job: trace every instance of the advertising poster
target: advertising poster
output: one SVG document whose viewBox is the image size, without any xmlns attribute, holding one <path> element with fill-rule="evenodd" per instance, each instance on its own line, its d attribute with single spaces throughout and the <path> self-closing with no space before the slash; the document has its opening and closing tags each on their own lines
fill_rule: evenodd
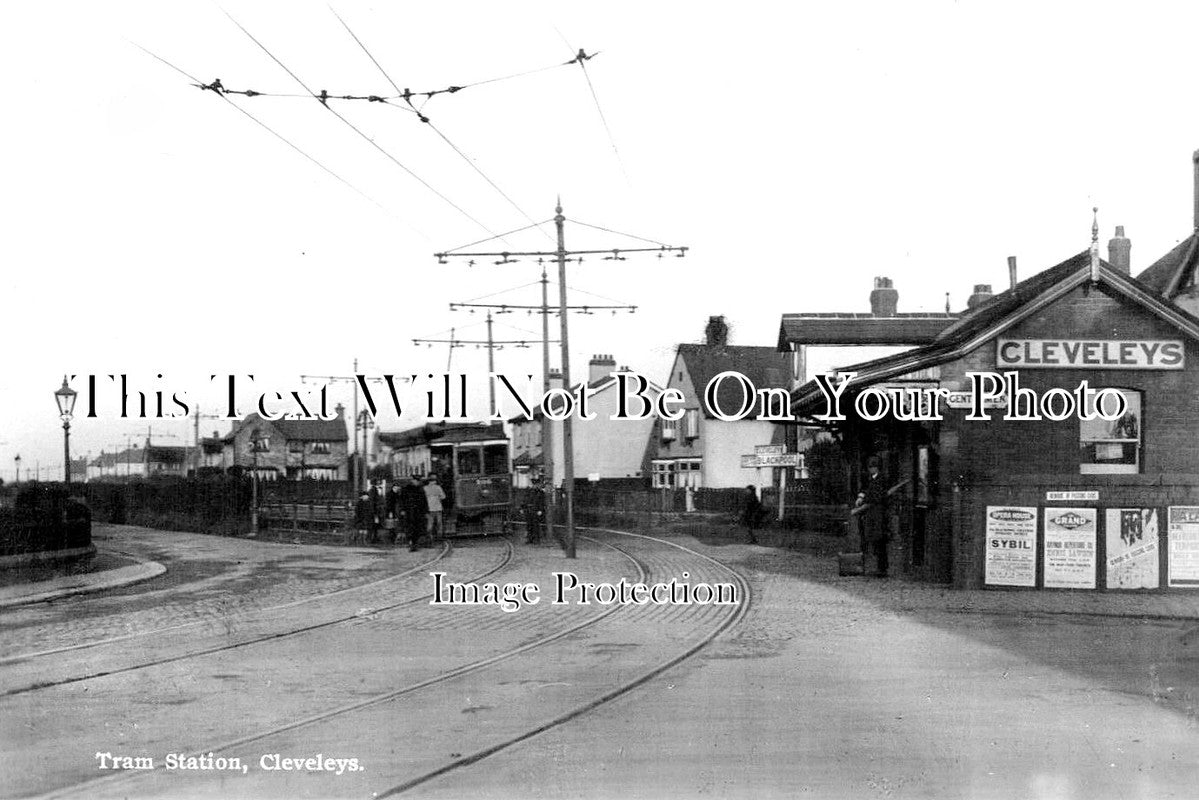
<svg viewBox="0 0 1199 800">
<path fill-rule="evenodd" d="M 1158 514 L 1156 509 L 1107 509 L 1105 522 L 1107 569 L 1107 588 L 1114 589 L 1158 588 L 1159 584 L 1158 545 Z"/>
<path fill-rule="evenodd" d="M 1096 508 L 1045 508 L 1044 513 L 1044 586 L 1048 588 L 1096 588 L 1097 512 Z"/>
<path fill-rule="evenodd" d="M 1168 508 L 1168 586 L 1199 588 L 1199 506 L 1173 506 Z"/>
<path fill-rule="evenodd" d="M 1036 509 L 1031 507 L 987 506 L 986 519 L 986 540 L 985 583 L 989 585 L 1010 586 L 1035 586 L 1036 566 Z"/>
</svg>

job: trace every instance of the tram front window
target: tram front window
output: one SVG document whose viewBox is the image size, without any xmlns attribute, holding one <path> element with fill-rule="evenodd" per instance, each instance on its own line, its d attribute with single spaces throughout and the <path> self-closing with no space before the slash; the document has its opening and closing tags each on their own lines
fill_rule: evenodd
<svg viewBox="0 0 1199 800">
<path fill-rule="evenodd" d="M 507 445 L 501 444 L 495 445 L 487 445 L 484 449 L 484 474 L 489 475 L 500 475 L 508 472 L 508 450 Z"/>
<path fill-rule="evenodd" d="M 481 453 L 479 448 L 464 448 L 459 448 L 458 455 L 458 473 L 461 475 L 476 475 L 481 474 Z"/>
</svg>

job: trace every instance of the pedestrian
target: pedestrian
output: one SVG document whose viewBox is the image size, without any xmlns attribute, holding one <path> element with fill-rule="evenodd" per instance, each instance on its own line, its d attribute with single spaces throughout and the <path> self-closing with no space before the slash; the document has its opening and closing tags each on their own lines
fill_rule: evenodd
<svg viewBox="0 0 1199 800">
<path fill-rule="evenodd" d="M 415 479 L 406 482 L 401 490 L 400 506 L 402 510 L 410 551 L 414 551 L 419 548 L 420 539 L 424 532 L 426 525 L 427 503 L 424 490 Z"/>
<path fill-rule="evenodd" d="M 763 513 L 763 508 L 754 485 L 747 485 L 741 521 L 747 527 L 749 536 L 749 543 L 757 544 L 756 531 L 762 521 Z"/>
<path fill-rule="evenodd" d="M 867 549 L 867 544 L 874 554 L 877 566 L 876 577 L 886 577 L 889 571 L 888 550 L 889 531 L 887 509 L 887 492 L 884 479 L 881 472 L 881 460 L 876 456 L 871 456 L 867 463 L 867 478 L 858 496 L 854 513 L 859 515 L 863 554 Z"/>
<path fill-rule="evenodd" d="M 395 545 L 400 534 L 402 510 L 399 485 L 393 480 L 386 494 L 384 526 L 389 544 Z"/>
<path fill-rule="evenodd" d="M 378 538 L 378 532 L 381 526 L 383 504 L 381 494 L 377 483 L 372 482 L 369 491 L 368 495 L 372 511 L 372 518 L 369 537 L 369 542 L 373 544 L 377 542 Z"/>
<path fill-rule="evenodd" d="M 541 542 L 546 506 L 544 492 L 541 486 L 540 482 L 536 482 L 529 502 L 525 506 L 527 533 L 527 543 L 537 545 Z"/>
<path fill-rule="evenodd" d="M 357 532 L 357 537 L 359 541 L 364 543 L 368 541 L 370 529 L 373 523 L 374 515 L 374 509 L 368 492 L 363 491 L 358 500 L 355 507 L 355 528 Z"/>
<path fill-rule="evenodd" d="M 430 477 L 424 486 L 424 490 L 427 506 L 427 520 L 426 531 L 432 541 L 444 534 L 443 502 L 446 498 L 446 494 L 439 484 L 436 477 Z"/>
</svg>

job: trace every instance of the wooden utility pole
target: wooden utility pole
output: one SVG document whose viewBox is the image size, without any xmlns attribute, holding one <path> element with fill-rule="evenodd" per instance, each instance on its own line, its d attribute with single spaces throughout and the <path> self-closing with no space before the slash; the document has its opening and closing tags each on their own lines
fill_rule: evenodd
<svg viewBox="0 0 1199 800">
<path fill-rule="evenodd" d="M 599 255 L 605 260 L 624 261 L 626 253 L 654 252 L 660 258 L 671 252 L 678 257 L 684 257 L 688 248 L 684 246 L 673 246 L 655 242 L 655 247 L 633 248 L 614 248 L 603 250 L 567 250 L 565 240 L 565 218 L 559 196 L 555 210 L 556 246 L 555 251 L 452 252 L 448 251 L 434 254 L 440 263 L 445 263 L 449 257 L 474 259 L 482 257 L 502 257 L 496 264 L 516 263 L 522 257 L 553 257 L 558 264 L 559 280 L 559 299 L 558 310 L 561 326 L 561 365 L 564 387 L 567 391 L 571 390 L 570 376 L 566 263 L 570 261 L 581 261 L 584 255 Z M 573 428 L 571 415 L 563 419 L 563 478 L 565 525 L 563 545 L 566 556 L 573 559 L 576 555 L 573 508 L 574 477 Z M 653 241 L 596 226 L 575 222 L 588 227 L 648 242 Z M 548 323 L 543 328 L 543 335 L 548 338 Z M 548 357 L 544 366 L 548 384 Z M 579 390 L 586 390 L 584 382 Z M 543 290 L 543 302 L 547 297 Z"/>
</svg>

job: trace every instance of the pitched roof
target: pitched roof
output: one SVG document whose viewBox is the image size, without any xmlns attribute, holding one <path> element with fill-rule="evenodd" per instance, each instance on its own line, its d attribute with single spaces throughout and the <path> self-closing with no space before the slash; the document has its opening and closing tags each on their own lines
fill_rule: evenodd
<svg viewBox="0 0 1199 800">
<path fill-rule="evenodd" d="M 251 413 L 234 424 L 230 432 L 223 438 L 223 442 L 232 442 L 244 427 L 254 422 L 263 422 L 273 427 L 286 441 L 310 441 L 343 442 L 349 439 L 344 418 L 338 417 L 332 420 L 312 419 L 291 420 L 287 419 L 273 420 L 266 420 L 256 413 Z"/>
<path fill-rule="evenodd" d="M 188 448 L 182 446 L 150 445 L 145 449 L 147 461 L 158 463 L 182 464 L 186 458 Z"/>
<path fill-rule="evenodd" d="M 936 336 L 961 315 L 956 313 L 907 313 L 881 317 L 866 313 L 802 313 L 784 314 L 781 319 L 778 346 L 779 351 L 791 349 L 791 344 L 816 345 L 920 345 L 932 342 Z"/>
<path fill-rule="evenodd" d="M 1138 275 L 1137 280 L 1163 296 L 1170 297 L 1179 286 L 1187 284 L 1187 277 L 1194 279 L 1196 264 L 1199 259 L 1199 232 L 1186 238 Z"/>
<path fill-rule="evenodd" d="M 757 389 L 770 388 L 789 388 L 790 365 L 789 356 L 778 351 L 775 347 L 692 344 L 679 344 L 677 350 L 678 356 L 682 359 L 697 393 L 702 393 L 712 378 L 725 371 L 738 372 L 750 380 Z M 717 395 L 717 401 L 722 409 L 730 410 L 740 408 L 743 401 L 742 390 L 738 382 L 726 380 L 721 382 Z M 707 417 L 713 416 L 708 403 L 701 403 Z M 751 418 L 756 418 L 756 410 Z"/>
<path fill-rule="evenodd" d="M 948 362 L 976 349 L 1007 328 L 1048 305 L 1089 280 L 1090 252 L 1083 252 L 1024 281 L 975 308 L 943 331 L 933 343 L 902 353 L 847 367 L 842 372 L 856 371 L 855 386 L 863 387 L 920 369 Z M 1129 299 L 1147 308 L 1194 338 L 1199 339 L 1199 320 L 1136 279 L 1131 278 L 1100 260 L 1099 288 Z M 792 411 L 801 416 L 809 415 L 819 408 L 824 398 L 814 379 L 792 391 Z"/>
<path fill-rule="evenodd" d="M 486 423 L 460 423 L 438 422 L 423 425 L 397 432 L 379 432 L 378 437 L 380 443 L 399 449 L 425 444 L 445 444 L 507 439 L 502 422 Z"/>
</svg>

